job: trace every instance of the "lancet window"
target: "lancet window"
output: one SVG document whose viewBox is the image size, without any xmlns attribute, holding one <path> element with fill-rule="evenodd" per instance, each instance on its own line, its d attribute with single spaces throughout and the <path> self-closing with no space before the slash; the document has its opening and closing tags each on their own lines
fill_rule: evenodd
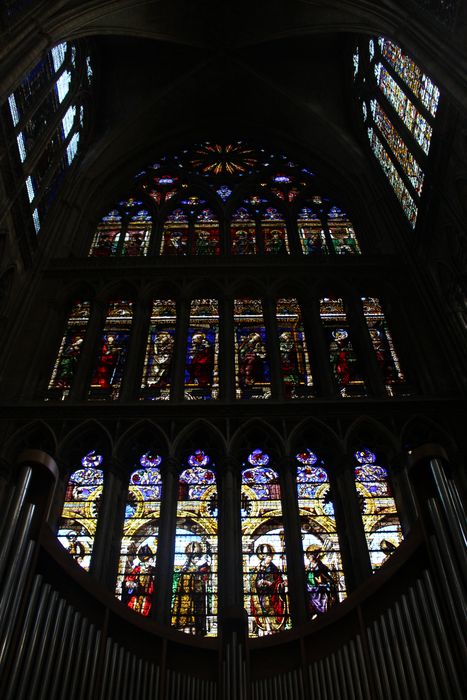
<svg viewBox="0 0 467 700">
<path fill-rule="evenodd" d="M 69 477 L 65 493 L 63 509 L 59 523 L 57 535 L 58 539 L 78 564 L 87 571 L 90 567 L 104 481 L 104 472 L 99 468 L 103 462 L 103 456 L 91 451 L 82 458 L 80 468 L 74 471 Z"/>
<path fill-rule="evenodd" d="M 377 456 L 369 449 L 365 447 L 354 453 L 357 464 L 355 468 L 355 480 L 365 534 L 371 563 L 373 570 L 378 569 L 391 555 L 402 541 L 402 533 L 395 502 L 391 492 L 388 471 L 384 467 L 377 464 Z"/>
<path fill-rule="evenodd" d="M 411 226 L 415 227 L 425 180 L 427 157 L 430 151 L 435 121 L 440 99 L 439 89 L 414 61 L 397 45 L 388 38 L 379 37 L 368 42 L 367 51 L 362 43 L 358 55 L 365 58 L 357 63 L 354 55 L 355 80 L 361 95 L 361 105 L 370 145 L 389 181 Z M 368 84 L 373 86 L 367 99 Z"/>
<path fill-rule="evenodd" d="M 281 490 L 278 472 L 273 468 L 268 454 L 257 448 L 248 457 L 242 475 L 241 502 L 244 605 L 248 615 L 249 636 L 261 637 L 289 629 L 291 625 L 287 587 L 287 565 L 281 495 Z"/>
<path fill-rule="evenodd" d="M 199 636 L 217 636 L 217 624 L 218 596 L 217 590 L 218 532 L 218 498 L 214 466 L 208 454 L 201 450 L 197 450 L 188 456 L 186 467 L 179 477 L 179 484 L 177 506 L 177 521 L 175 537 L 175 551 L 172 592 L 171 623 L 177 630 Z"/>
<path fill-rule="evenodd" d="M 24 177 L 23 183 L 30 209 L 35 232 L 39 233 L 45 217 L 57 195 L 66 171 L 76 157 L 86 120 L 87 104 L 84 98 L 84 89 L 88 89 L 92 74 L 90 61 L 81 44 L 64 42 L 53 47 L 45 57 L 37 64 L 8 98 L 8 104 L 12 126 L 12 142 L 16 141 L 16 150 Z"/>
</svg>

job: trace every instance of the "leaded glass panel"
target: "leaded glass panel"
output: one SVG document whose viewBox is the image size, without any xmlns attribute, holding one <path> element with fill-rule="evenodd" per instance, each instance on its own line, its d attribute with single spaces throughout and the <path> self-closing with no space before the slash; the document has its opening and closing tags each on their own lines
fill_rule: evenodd
<svg viewBox="0 0 467 700">
<path fill-rule="evenodd" d="M 65 399 L 69 393 L 80 357 L 90 315 L 90 302 L 79 302 L 74 304 L 68 319 L 66 331 L 62 339 L 60 347 L 52 373 L 48 388 L 48 398 L 53 399 Z"/>
<path fill-rule="evenodd" d="M 149 334 L 144 363 L 141 398 L 148 400 L 169 400 L 170 392 L 172 381 L 172 370 L 175 345 L 176 319 L 176 302 L 172 300 L 154 300 L 152 307 Z"/>
<path fill-rule="evenodd" d="M 372 297 L 362 297 L 362 302 L 364 315 L 377 361 L 388 393 L 391 396 L 407 393 L 406 380 L 397 354 L 394 345 L 385 315 L 382 309 L 379 299 Z"/>
<path fill-rule="evenodd" d="M 295 299 L 278 299 L 276 307 L 276 312 L 280 359 L 281 375 L 286 398 L 309 398 L 314 395 L 313 382 L 307 346 L 303 326 L 300 307 Z"/>
<path fill-rule="evenodd" d="M 89 398 L 96 400 L 117 399 L 119 395 L 124 373 L 130 337 L 130 333 L 132 322 L 132 303 L 128 301 L 115 301 L 110 303 L 104 329 L 100 339 L 99 348 L 93 372 L 89 394 Z"/>
<path fill-rule="evenodd" d="M 346 596 L 346 589 L 330 483 L 327 471 L 322 460 L 307 447 L 296 455 L 298 503 L 301 527 L 307 600 L 307 610 L 309 618 L 313 619 L 326 612 Z"/>
<path fill-rule="evenodd" d="M 357 464 L 355 471 L 356 486 L 365 534 L 372 567 L 374 571 L 385 563 L 401 542 L 403 538 L 395 502 L 391 492 L 387 470 L 383 467 L 376 464 L 376 455 L 365 447 L 355 453 Z"/>
<path fill-rule="evenodd" d="M 352 334 L 344 307 L 343 300 L 339 298 L 322 298 L 320 302 L 320 314 L 329 348 L 329 357 L 334 377 L 339 390 L 342 397 L 363 397 L 367 395 L 365 384 L 358 360 L 352 342 Z"/>
<path fill-rule="evenodd" d="M 159 466 L 162 460 L 160 456 L 149 451 L 140 456 L 138 467 L 130 476 L 125 512 L 116 589 L 116 594 L 127 607 L 146 617 L 150 615 L 155 603 L 155 580 L 162 485 L 162 480 Z"/>
<path fill-rule="evenodd" d="M 279 475 L 270 465 L 270 457 L 260 449 L 255 449 L 249 456 L 242 475 L 241 500 L 244 606 L 248 615 L 248 631 L 250 637 L 261 637 L 289 629 L 291 625 L 287 589 L 287 565 Z"/>
<path fill-rule="evenodd" d="M 196 299 L 191 302 L 190 323 L 188 331 L 185 373 L 185 398 L 192 400 L 218 399 L 219 383 L 218 358 L 219 354 L 219 316 L 217 299 Z"/>
<path fill-rule="evenodd" d="M 334 250 L 338 254 L 357 254 L 361 253 L 357 240 L 354 228 L 352 223 L 345 212 L 344 212 L 336 206 L 332 206 L 328 214 L 328 225 Z"/>
<path fill-rule="evenodd" d="M 104 477 L 103 471 L 99 468 L 103 461 L 103 457 L 93 450 L 81 459 L 81 468 L 73 472 L 70 476 L 67 484 L 62 512 L 58 527 L 57 538 L 62 545 L 82 568 L 89 570 L 93 548 L 102 493 Z"/>
<path fill-rule="evenodd" d="M 218 497 L 215 472 L 210 468 L 211 459 L 203 450 L 197 450 L 187 458 L 187 467 L 180 476 L 177 509 L 177 521 L 175 539 L 175 553 L 172 592 L 171 625 L 180 631 L 199 636 L 216 636 L 218 625 L 217 621 L 218 601 L 217 589 L 218 553 Z"/>
<path fill-rule="evenodd" d="M 271 390 L 270 367 L 266 343 L 266 333 L 261 301 L 257 299 L 236 299 L 234 303 L 235 347 L 236 391 L 236 397 L 240 399 L 265 399 L 271 397 Z"/>
</svg>

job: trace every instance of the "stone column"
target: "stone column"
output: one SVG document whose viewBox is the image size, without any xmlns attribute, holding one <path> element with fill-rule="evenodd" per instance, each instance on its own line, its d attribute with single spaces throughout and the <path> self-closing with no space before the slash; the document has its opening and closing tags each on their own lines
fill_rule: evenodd
<svg viewBox="0 0 467 700">
<path fill-rule="evenodd" d="M 346 584 L 348 593 L 352 592 L 366 579 L 371 575 L 372 571 L 363 525 L 357 492 L 355 486 L 354 470 L 353 465 L 354 461 L 351 455 L 345 455 L 330 474 L 330 480 L 334 501 L 337 528 L 341 550 L 342 562 L 346 580 Z"/>
<path fill-rule="evenodd" d="M 305 600 L 305 571 L 302 547 L 302 537 L 297 495 L 296 478 L 292 468 L 293 461 L 292 457 L 284 457 L 281 461 L 280 468 L 282 495 L 283 518 L 285 534 L 287 568 L 288 590 L 291 617 L 293 625 L 303 624 L 307 619 Z"/>
<path fill-rule="evenodd" d="M 105 472 L 102 503 L 99 510 L 98 519 L 90 568 L 90 573 L 110 591 L 114 593 L 120 549 L 125 508 L 125 504 L 127 489 L 127 480 L 123 476 L 125 469 L 114 460 Z"/>
<path fill-rule="evenodd" d="M 242 546 L 240 504 L 240 480 L 241 466 L 235 460 L 227 459 L 221 463 L 218 475 L 219 517 L 218 529 L 219 535 L 219 565 L 218 578 L 219 600 L 219 615 L 222 616 L 223 612 L 234 607 L 243 608 Z"/>
<path fill-rule="evenodd" d="M 171 606 L 176 523 L 177 504 L 178 496 L 179 464 L 177 460 L 169 459 L 162 464 L 163 482 L 157 555 L 155 588 L 156 592 L 156 604 L 153 610 L 155 619 L 161 624 L 170 624 L 171 616 Z"/>
</svg>

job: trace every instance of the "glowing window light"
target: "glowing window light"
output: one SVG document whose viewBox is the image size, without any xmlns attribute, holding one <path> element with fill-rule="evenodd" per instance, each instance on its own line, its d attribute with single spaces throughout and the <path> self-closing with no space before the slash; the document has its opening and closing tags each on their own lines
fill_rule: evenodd
<svg viewBox="0 0 467 700">
<path fill-rule="evenodd" d="M 24 140 L 23 134 L 21 131 L 17 136 L 17 144 L 21 162 L 25 162 L 27 155 Z"/>
<path fill-rule="evenodd" d="M 61 74 L 56 83 L 56 88 L 58 96 L 59 101 L 62 102 L 68 94 L 72 78 L 72 73 L 66 70 Z"/>
<path fill-rule="evenodd" d="M 34 199 L 35 195 L 35 190 L 33 182 L 31 177 L 29 176 L 26 180 L 25 182 L 29 200 L 31 203 Z"/>
<path fill-rule="evenodd" d="M 383 135 L 395 156 L 405 172 L 411 184 L 419 196 L 421 195 L 424 179 L 424 173 L 414 157 L 411 153 L 382 108 L 374 98 L 371 102 L 371 109 L 374 121 Z"/>
<path fill-rule="evenodd" d="M 64 42 L 52 48 L 51 52 L 53 64 L 55 72 L 59 72 L 58 71 L 64 62 L 67 48 L 67 44 L 68 43 Z"/>
<path fill-rule="evenodd" d="M 14 94 L 10 94 L 8 98 L 8 101 L 13 124 L 15 127 L 19 122 L 19 113 L 16 102 L 15 96 Z"/>
<path fill-rule="evenodd" d="M 40 229 L 40 223 L 39 214 L 37 209 L 36 208 L 33 212 L 32 217 L 33 215 L 33 221 L 36 233 L 38 233 Z"/>
<path fill-rule="evenodd" d="M 375 74 L 377 81 L 379 87 L 397 113 L 422 149 L 428 155 L 432 134 L 432 128 L 412 103 L 382 64 L 378 63 L 375 67 Z"/>
<path fill-rule="evenodd" d="M 62 120 L 63 129 L 64 133 L 64 137 L 67 138 L 73 126 L 76 114 L 76 107 L 72 104 L 68 109 L 64 116 Z"/>
<path fill-rule="evenodd" d="M 403 210 L 413 228 L 416 224 L 418 209 L 413 199 L 398 173 L 388 154 L 371 126 L 368 130 L 368 136 L 371 147 L 383 170 L 402 206 Z"/>
<path fill-rule="evenodd" d="M 439 89 L 421 69 L 418 65 L 403 52 L 400 47 L 384 37 L 379 37 L 378 42 L 381 52 L 384 57 L 411 90 L 420 100 L 426 109 L 435 117 L 439 103 L 440 93 Z"/>
<path fill-rule="evenodd" d="M 73 136 L 69 143 L 67 147 L 67 156 L 68 164 L 70 165 L 75 157 L 78 149 L 80 135 L 77 131 Z"/>
</svg>

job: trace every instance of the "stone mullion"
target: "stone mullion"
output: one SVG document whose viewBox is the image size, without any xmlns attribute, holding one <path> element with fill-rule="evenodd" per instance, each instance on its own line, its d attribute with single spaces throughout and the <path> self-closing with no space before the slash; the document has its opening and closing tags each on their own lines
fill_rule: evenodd
<svg viewBox="0 0 467 700">
<path fill-rule="evenodd" d="M 269 299 L 263 300 L 264 320 L 266 331 L 266 337 L 268 353 L 270 362 L 271 378 L 271 397 L 276 400 L 284 400 L 284 393 L 281 372 L 281 364 L 278 340 L 278 332 L 276 318 L 276 312 L 275 299 Z"/>
<path fill-rule="evenodd" d="M 223 321 L 221 329 L 220 346 L 220 366 L 224 371 L 223 380 L 221 386 L 221 397 L 228 402 L 235 400 L 236 396 L 236 374 L 235 355 L 236 351 L 235 344 L 235 335 L 234 310 L 233 299 L 223 299 L 222 311 L 223 309 Z M 223 374 L 220 371 L 220 380 Z"/>
<path fill-rule="evenodd" d="M 176 340 L 176 345 L 174 355 L 174 366 L 172 392 L 172 399 L 176 401 L 182 401 L 184 397 L 184 384 L 187 337 L 190 315 L 190 305 L 191 299 L 183 296 L 177 304 L 177 317 Z"/>
<path fill-rule="evenodd" d="M 297 220 L 295 212 L 288 212 L 286 217 L 287 227 L 287 231 L 289 244 L 290 254 L 293 255 L 298 255 L 302 254 L 301 245 L 298 232 Z"/>
<path fill-rule="evenodd" d="M 219 615 L 223 616 L 227 610 L 237 606 L 243 607 L 242 547 L 241 521 L 240 512 L 241 505 L 240 494 L 240 465 L 230 460 L 226 460 L 221 466 L 218 485 L 219 501 L 219 562 L 218 567 Z"/>
<path fill-rule="evenodd" d="M 305 600 L 305 571 L 302 547 L 302 540 L 300 519 L 297 496 L 296 479 L 291 469 L 291 458 L 285 458 L 282 463 L 281 475 L 283 519 L 285 533 L 288 591 L 292 623 L 294 626 L 305 623 L 307 619 Z"/>
<path fill-rule="evenodd" d="M 69 397 L 71 401 L 81 401 L 85 399 L 89 391 L 90 378 L 93 366 L 96 361 L 97 349 L 99 345 L 100 338 L 105 322 L 105 313 L 108 305 L 100 301 L 95 301 L 92 306 L 91 314 L 87 329 L 82 353 L 77 370 L 73 379 Z"/>
<path fill-rule="evenodd" d="M 355 483 L 353 460 L 350 456 L 346 456 L 336 466 L 336 470 L 330 474 L 330 480 L 335 510 L 337 531 L 339 535 L 343 568 L 346 580 L 347 593 L 352 592 L 371 574 L 372 570 Z"/>
<path fill-rule="evenodd" d="M 120 397 L 122 401 L 137 400 L 141 387 L 141 370 L 146 347 L 148 323 L 151 309 L 149 303 L 143 305 L 135 302 L 129 349 L 124 375 Z"/>
<path fill-rule="evenodd" d="M 90 573 L 110 591 L 114 592 L 118 561 L 120 553 L 120 544 L 125 508 L 125 499 L 127 488 L 114 465 L 111 465 L 110 470 L 105 473 L 102 502 L 99 511 L 92 556 L 91 558 Z"/>
<path fill-rule="evenodd" d="M 348 312 L 348 319 L 352 329 L 354 338 L 354 345 L 359 363 L 362 365 L 363 374 L 367 383 L 370 394 L 379 397 L 386 397 L 387 394 L 381 370 L 376 359 L 375 352 L 372 345 L 367 325 L 364 318 L 361 300 L 355 295 L 346 298 L 346 305 Z"/>
<path fill-rule="evenodd" d="M 313 378 L 316 393 L 323 397 L 330 398 L 335 398 L 340 396 L 332 376 L 329 358 L 329 352 L 324 334 L 319 312 L 319 301 L 313 298 L 310 303 L 301 303 L 301 309 L 307 343 L 307 347 L 310 355 Z"/>
<path fill-rule="evenodd" d="M 164 467 L 162 494 L 158 540 L 155 589 L 156 593 L 156 605 L 154 611 L 154 617 L 160 624 L 171 624 L 171 612 L 172 590 L 177 508 L 178 498 L 179 464 L 174 460 L 170 459 L 165 462 Z"/>
</svg>

